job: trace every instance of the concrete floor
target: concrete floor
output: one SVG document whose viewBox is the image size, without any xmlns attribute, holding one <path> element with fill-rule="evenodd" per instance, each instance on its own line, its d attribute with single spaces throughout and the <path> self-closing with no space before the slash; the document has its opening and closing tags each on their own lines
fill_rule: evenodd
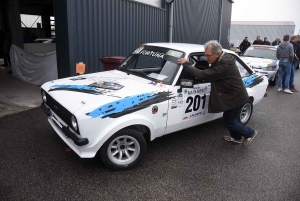
<svg viewBox="0 0 300 201">
<path fill-rule="evenodd" d="M 0 66 L 0 117 L 20 112 L 29 109 L 40 106 L 42 102 L 40 94 L 40 86 L 34 85 L 20 80 L 12 75 L 13 74 L 8 73 L 11 69 L 8 67 L 4 68 Z"/>
</svg>

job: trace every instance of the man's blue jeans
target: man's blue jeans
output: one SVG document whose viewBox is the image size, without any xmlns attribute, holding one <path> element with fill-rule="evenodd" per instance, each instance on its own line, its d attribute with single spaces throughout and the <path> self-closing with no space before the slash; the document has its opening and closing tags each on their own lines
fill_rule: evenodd
<svg viewBox="0 0 300 201">
<path fill-rule="evenodd" d="M 245 138 L 249 138 L 252 137 L 255 131 L 251 128 L 245 126 L 238 122 L 237 117 L 239 113 L 240 110 L 242 109 L 243 105 L 242 105 L 235 108 L 228 110 L 223 113 L 223 117 L 224 125 L 227 129 L 229 129 L 231 137 L 235 139 L 235 140 L 239 140 L 243 137 L 242 136 Z"/>
<path fill-rule="evenodd" d="M 283 88 L 285 89 L 289 89 L 289 85 L 291 70 L 292 65 L 290 61 L 289 60 L 281 59 L 279 62 L 279 66 L 278 83 L 278 88 L 281 88 L 282 86 L 282 80 L 284 80 L 284 86 Z"/>
</svg>

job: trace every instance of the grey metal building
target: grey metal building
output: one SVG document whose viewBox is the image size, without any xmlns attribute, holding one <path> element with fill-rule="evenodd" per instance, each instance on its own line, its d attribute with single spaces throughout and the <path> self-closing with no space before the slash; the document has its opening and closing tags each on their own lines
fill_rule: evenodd
<svg viewBox="0 0 300 201">
<path fill-rule="evenodd" d="M 292 35 L 294 34 L 295 26 L 294 22 L 290 21 L 232 21 L 231 23 L 230 42 L 234 44 L 235 47 L 238 47 L 245 37 L 248 36 L 248 39 L 250 43 L 254 43 L 253 42 L 259 34 L 262 40 L 263 40 L 264 36 L 265 38 L 266 36 L 271 43 L 278 37 L 283 38 L 283 36 L 287 34 Z"/>
<path fill-rule="evenodd" d="M 179 42 L 203 44 L 209 40 L 219 40 L 224 48 L 229 48 L 229 44 L 228 39 L 230 31 L 232 0 L 158 0 L 154 1 L 138 0 L 33 0 L 29 1 L 21 0 L 5 0 L 6 6 L 11 10 L 9 14 L 13 43 L 22 47 L 21 30 L 17 25 L 21 23 L 18 18 L 24 5 L 27 3 L 35 4 L 35 13 L 38 4 L 46 4 L 53 3 L 53 11 L 40 10 L 47 16 L 54 12 L 55 21 L 56 43 L 58 74 L 59 78 L 76 75 L 75 68 L 76 63 L 83 62 L 86 64 L 86 73 L 102 71 L 105 68 L 99 59 L 108 56 L 126 56 L 138 46 L 144 43 L 155 42 Z M 160 2 L 156 5 L 149 5 L 149 2 Z M 19 5 L 19 1 L 25 3 Z M 28 15 L 30 10 L 26 10 Z M 49 22 L 47 27 L 50 27 Z"/>
</svg>

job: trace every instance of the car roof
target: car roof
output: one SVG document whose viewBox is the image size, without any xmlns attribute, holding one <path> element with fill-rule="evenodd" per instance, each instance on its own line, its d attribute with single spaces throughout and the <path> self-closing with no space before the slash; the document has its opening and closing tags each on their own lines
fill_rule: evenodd
<svg viewBox="0 0 300 201">
<path fill-rule="evenodd" d="M 204 52 L 205 50 L 204 45 L 197 44 L 183 43 L 145 43 L 144 45 L 150 46 L 154 46 L 168 48 L 178 50 L 180 50 L 188 54 L 190 53 L 197 52 Z M 224 52 L 235 54 L 234 52 L 226 49 L 223 49 Z"/>
<path fill-rule="evenodd" d="M 258 45 L 254 44 L 256 45 L 252 45 L 250 46 L 257 47 L 276 47 L 278 46 L 266 45 Z"/>
</svg>

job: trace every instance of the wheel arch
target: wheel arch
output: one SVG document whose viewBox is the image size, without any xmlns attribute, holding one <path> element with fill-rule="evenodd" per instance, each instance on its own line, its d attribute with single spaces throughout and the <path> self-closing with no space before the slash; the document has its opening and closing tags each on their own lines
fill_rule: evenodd
<svg viewBox="0 0 300 201">
<path fill-rule="evenodd" d="M 101 132 L 94 145 L 92 146 L 97 146 L 98 148 L 97 152 L 101 149 L 102 145 L 112 136 L 116 133 L 122 130 L 129 128 L 139 132 L 142 133 L 142 134 L 146 141 L 150 141 L 151 139 L 151 135 L 154 131 L 154 127 L 152 123 L 147 119 L 145 117 L 139 116 L 141 117 L 129 118 L 131 117 L 127 118 L 124 122 L 124 119 L 120 119 L 116 121 L 112 124 L 108 126 L 105 130 Z"/>
</svg>

